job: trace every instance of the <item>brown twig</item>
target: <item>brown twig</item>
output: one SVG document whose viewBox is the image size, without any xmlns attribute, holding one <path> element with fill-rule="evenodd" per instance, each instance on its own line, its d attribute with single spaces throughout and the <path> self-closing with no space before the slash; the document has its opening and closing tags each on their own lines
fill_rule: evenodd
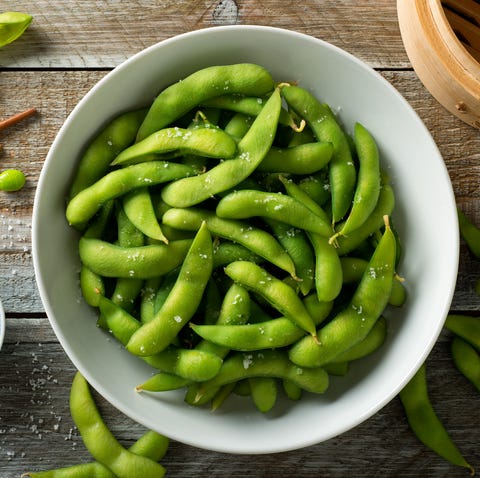
<svg viewBox="0 0 480 478">
<path fill-rule="evenodd" d="M 35 114 L 37 110 L 35 109 L 37 108 L 30 108 L 22 112 L 0 121 L 0 131 L 21 121 Z"/>
</svg>

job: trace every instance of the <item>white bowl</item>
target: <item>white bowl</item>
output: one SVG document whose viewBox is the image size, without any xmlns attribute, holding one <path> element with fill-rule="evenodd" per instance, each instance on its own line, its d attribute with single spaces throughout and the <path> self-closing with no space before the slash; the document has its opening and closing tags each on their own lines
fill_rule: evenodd
<svg viewBox="0 0 480 478">
<path fill-rule="evenodd" d="M 33 257 L 40 295 L 52 326 L 61 344 L 72 361 L 97 391 L 121 411 L 138 422 L 183 443 L 220 452 L 261 454 L 297 449 L 326 440 L 350 429 L 374 414 L 397 394 L 427 357 L 440 332 L 451 302 L 457 274 L 459 238 L 454 196 L 447 171 L 437 148 L 425 126 L 402 96 L 375 71 L 349 54 L 320 40 L 291 31 L 261 26 L 229 26 L 201 30 L 181 35 L 152 46 L 134 56 L 105 76 L 75 107 L 58 134 L 47 157 L 38 185 L 33 216 Z M 251 61 L 266 66 L 277 80 L 296 80 L 336 110 L 349 130 L 356 120 L 362 122 L 376 136 L 384 165 L 388 169 L 397 198 L 394 220 L 404 244 L 404 255 L 399 272 L 406 278 L 410 296 L 404 308 L 389 311 L 390 325 L 387 343 L 373 356 L 354 364 L 347 378 L 333 379 L 327 392 L 323 396 L 306 395 L 300 402 L 282 401 L 266 416 L 256 411 L 248 399 L 232 398 L 216 414 L 205 408 L 188 407 L 183 401 L 184 391 L 168 392 L 156 395 L 135 393 L 134 387 L 150 376 L 153 369 L 131 355 L 96 327 L 96 315 L 81 299 L 78 277 L 77 233 L 65 221 L 65 195 L 82 148 L 109 119 L 118 113 L 150 102 L 162 88 L 196 70 L 209 65 Z"/>
</svg>

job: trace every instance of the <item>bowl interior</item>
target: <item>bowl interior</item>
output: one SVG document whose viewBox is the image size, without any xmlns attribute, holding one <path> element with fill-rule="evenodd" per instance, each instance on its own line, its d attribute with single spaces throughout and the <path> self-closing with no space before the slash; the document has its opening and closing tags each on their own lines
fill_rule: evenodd
<svg viewBox="0 0 480 478">
<path fill-rule="evenodd" d="M 73 363 L 105 398 L 131 418 L 176 440 L 206 449 L 234 453 L 269 453 L 299 448 L 331 438 L 362 422 L 393 398 L 428 355 L 439 334 L 453 295 L 458 265 L 458 232 L 454 195 L 444 163 L 430 135 L 411 107 L 391 85 L 370 68 L 350 55 L 320 40 L 293 32 L 268 27 L 233 26 L 211 28 L 182 35 L 153 46 L 139 53 L 110 73 L 92 89 L 73 111 L 55 139 L 42 171 L 35 200 L 33 224 L 33 251 L 37 282 L 46 311 L 59 340 Z M 183 390 L 153 395 L 136 393 L 133 388 L 150 376 L 153 369 L 132 356 L 96 327 L 96 314 L 82 301 L 78 280 L 77 235 L 65 221 L 65 194 L 83 147 L 102 125 L 119 112 L 149 103 L 163 87 L 208 64 L 253 62 L 266 66 L 277 80 L 295 81 L 312 91 L 335 110 L 349 131 L 357 120 L 371 130 L 378 142 L 384 167 L 390 176 L 398 200 L 393 219 L 403 241 L 405 253 L 398 271 L 405 279 L 410 297 L 403 308 L 389 311 L 389 334 L 387 343 L 377 353 L 355 364 L 346 378 L 333 378 L 329 390 L 322 396 L 307 395 L 299 402 L 280 401 L 271 414 L 263 415 L 255 411 L 248 400 L 233 397 L 217 412 L 189 407 L 183 401 Z"/>
</svg>

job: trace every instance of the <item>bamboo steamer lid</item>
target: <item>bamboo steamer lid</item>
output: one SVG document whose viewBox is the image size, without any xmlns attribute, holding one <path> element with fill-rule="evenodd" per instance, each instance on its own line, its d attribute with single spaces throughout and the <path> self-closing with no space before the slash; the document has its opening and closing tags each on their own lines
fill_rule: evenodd
<svg viewBox="0 0 480 478">
<path fill-rule="evenodd" d="M 397 0 L 397 10 L 400 29 L 406 52 L 415 71 L 424 85 L 430 92 L 446 109 L 471 126 L 480 129 L 480 3 L 475 0 L 445 0 L 442 5 L 441 0 Z"/>
</svg>

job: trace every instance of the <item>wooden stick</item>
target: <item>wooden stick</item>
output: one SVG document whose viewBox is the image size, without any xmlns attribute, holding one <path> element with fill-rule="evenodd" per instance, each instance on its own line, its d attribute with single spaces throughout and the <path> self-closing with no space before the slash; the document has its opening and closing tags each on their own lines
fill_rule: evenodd
<svg viewBox="0 0 480 478">
<path fill-rule="evenodd" d="M 6 129 L 6 128 L 15 124 L 35 114 L 37 110 L 35 109 L 37 108 L 31 108 L 3 120 L 0 120 L 0 130 Z"/>
</svg>

